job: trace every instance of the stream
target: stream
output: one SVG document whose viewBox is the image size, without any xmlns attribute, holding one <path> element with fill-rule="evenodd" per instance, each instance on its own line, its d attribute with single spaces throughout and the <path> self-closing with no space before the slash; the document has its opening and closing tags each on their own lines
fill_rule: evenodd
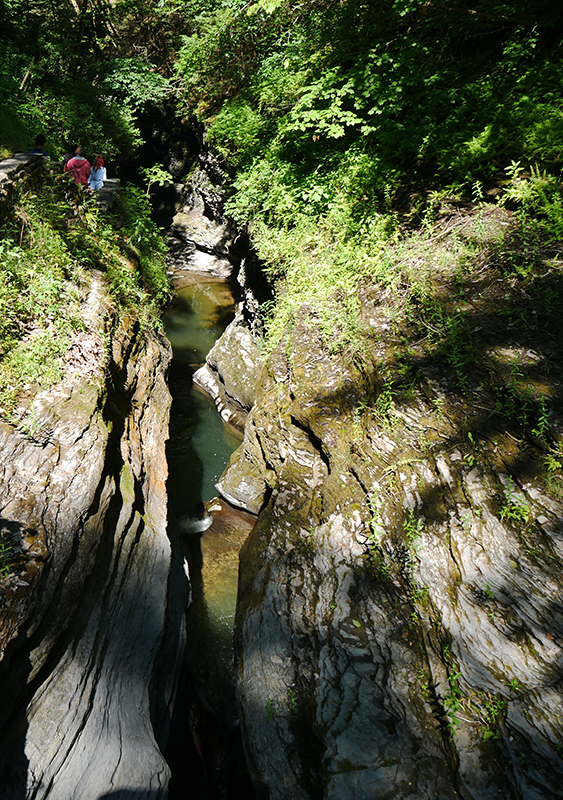
<svg viewBox="0 0 563 800">
<path fill-rule="evenodd" d="M 188 649 L 183 680 L 171 735 L 173 743 L 167 756 L 173 772 L 169 796 L 171 800 L 227 798 L 231 800 L 255 797 L 246 768 L 238 725 L 233 658 L 233 631 L 237 592 L 239 551 L 254 522 L 252 515 L 236 511 L 218 498 L 215 486 L 241 439 L 240 435 L 225 425 L 211 400 L 194 387 L 192 376 L 234 316 L 235 301 L 229 285 L 223 281 L 194 280 L 189 275 L 174 278 L 175 299 L 164 320 L 166 333 L 174 350 L 169 379 L 172 402 L 169 441 L 167 445 L 169 522 L 173 535 L 179 538 L 189 571 L 192 593 L 191 603 L 186 615 Z"/>
</svg>

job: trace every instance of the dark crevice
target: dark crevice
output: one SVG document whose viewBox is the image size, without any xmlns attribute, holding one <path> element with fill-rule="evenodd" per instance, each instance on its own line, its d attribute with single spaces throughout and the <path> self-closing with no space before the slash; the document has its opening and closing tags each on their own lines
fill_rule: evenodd
<svg viewBox="0 0 563 800">
<path fill-rule="evenodd" d="M 295 416 L 291 415 L 291 421 L 294 426 L 305 433 L 314 449 L 318 452 L 327 469 L 328 475 L 331 475 L 330 455 L 326 450 L 323 442 L 310 428 L 295 418 Z"/>
</svg>

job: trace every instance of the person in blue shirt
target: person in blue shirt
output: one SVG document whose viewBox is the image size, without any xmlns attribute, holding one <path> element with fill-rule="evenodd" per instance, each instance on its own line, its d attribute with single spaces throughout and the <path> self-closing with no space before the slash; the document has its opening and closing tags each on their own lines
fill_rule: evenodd
<svg viewBox="0 0 563 800">
<path fill-rule="evenodd" d="M 88 181 L 89 186 L 91 190 L 98 190 L 102 188 L 104 182 L 107 178 L 107 172 L 105 167 L 103 158 L 101 156 L 97 156 L 94 162 Z"/>
</svg>

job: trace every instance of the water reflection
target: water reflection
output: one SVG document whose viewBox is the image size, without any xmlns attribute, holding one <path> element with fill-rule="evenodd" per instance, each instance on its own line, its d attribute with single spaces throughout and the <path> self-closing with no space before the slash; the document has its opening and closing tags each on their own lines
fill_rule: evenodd
<svg viewBox="0 0 563 800">
<path fill-rule="evenodd" d="M 192 583 L 192 603 L 187 615 L 190 669 L 195 670 L 195 681 L 184 700 L 192 741 L 184 740 L 180 747 L 184 754 L 194 746 L 204 767 L 197 790 L 190 775 L 190 797 L 211 800 L 214 796 L 248 800 L 254 796 L 245 767 L 237 721 L 233 659 L 233 631 L 238 578 L 238 552 L 254 521 L 251 516 L 235 512 L 220 500 L 213 503 L 213 524 L 205 533 L 204 506 L 216 497 L 215 485 L 240 441 L 224 424 L 212 401 L 193 388 L 192 375 L 234 316 L 234 298 L 227 284 L 215 282 L 193 283 L 189 279 L 177 288 L 177 298 L 165 318 L 165 328 L 174 352 L 169 378 L 172 401 L 169 442 L 167 448 L 169 472 L 168 487 L 170 524 L 181 536 Z M 185 784 L 173 768 L 170 798 L 182 800 L 187 797 Z M 171 758 L 182 761 L 181 753 L 175 752 Z"/>
<path fill-rule="evenodd" d="M 207 354 L 234 316 L 234 298 L 228 285 L 224 283 L 206 282 L 204 283 L 189 283 L 178 288 L 176 297 L 172 307 L 165 316 L 166 333 L 173 347 L 175 363 L 186 365 L 198 365 L 203 363 Z"/>
<path fill-rule="evenodd" d="M 165 328 L 174 353 L 169 379 L 173 401 L 170 426 L 170 437 L 167 449 L 169 472 L 168 490 L 171 510 L 180 528 L 189 528 L 190 519 L 200 516 L 201 503 L 212 499 L 216 494 L 215 485 L 225 468 L 231 454 L 240 442 L 226 427 L 217 413 L 213 402 L 192 388 L 192 369 L 203 363 L 209 351 L 234 316 L 234 301 L 232 293 L 225 283 L 190 283 L 179 288 L 177 298 L 165 317 Z"/>
</svg>

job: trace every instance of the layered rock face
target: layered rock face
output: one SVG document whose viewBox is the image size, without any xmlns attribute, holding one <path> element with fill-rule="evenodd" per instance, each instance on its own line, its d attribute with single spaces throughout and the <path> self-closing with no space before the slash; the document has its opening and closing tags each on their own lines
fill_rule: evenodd
<svg viewBox="0 0 563 800">
<path fill-rule="evenodd" d="M 169 770 L 161 753 L 166 741 L 183 643 L 183 615 L 188 589 L 181 563 L 172 552 L 166 532 L 166 442 L 170 399 L 164 377 L 170 357 L 168 344 L 160 336 L 140 331 L 133 321 L 120 324 L 111 337 L 111 351 L 104 353 L 108 319 L 101 276 L 94 275 L 85 315 L 86 329 L 69 354 L 67 377 L 57 388 L 34 399 L 18 428 L 0 423 L 1 453 L 0 520 L 3 551 L 0 611 L 0 727 L 2 744 L 0 782 L 2 798 L 152 798 L 166 797 Z"/>
<path fill-rule="evenodd" d="M 560 437 L 563 427 L 556 401 L 563 393 L 552 365 L 562 357 L 549 325 L 539 330 L 521 322 L 528 300 L 496 276 L 471 280 L 457 316 L 468 315 L 464 330 L 479 356 L 462 392 L 451 367 L 460 357 L 460 343 L 452 343 L 449 363 L 409 329 L 398 330 L 390 292 L 372 286 L 362 296 L 362 319 L 372 333 L 362 360 L 330 356 L 307 309 L 266 362 L 256 343 L 260 325 L 255 263 L 243 256 L 231 274 L 238 277 L 243 297 L 234 320 L 193 379 L 214 398 L 223 418 L 245 428 L 244 440 L 216 487 L 227 502 L 259 517 L 241 553 L 237 622 L 238 698 L 249 766 L 259 798 L 281 800 L 305 798 L 446 800 L 450 798 L 534 800 L 563 797 L 562 722 L 563 617 L 561 609 L 563 508 L 555 486 L 547 487 L 540 448 L 516 435 L 518 425 L 507 424 L 506 413 L 517 419 L 532 412 L 532 392 L 539 391 L 538 436 Z M 215 232 L 202 247 L 220 257 L 230 250 L 217 198 L 205 201 L 200 194 L 199 204 Z M 388 376 L 408 364 L 416 367 L 416 383 L 391 392 Z M 494 212 L 477 220 L 482 235 L 511 223 Z M 545 295 L 559 287 L 547 267 Z M 528 382 L 521 396 L 514 377 Z M 506 316 L 521 321 L 506 326 Z"/>
<path fill-rule="evenodd" d="M 241 257 L 236 243 L 237 237 L 236 228 L 232 222 L 225 218 L 222 212 L 222 199 L 219 188 L 210 176 L 217 168 L 211 155 L 200 156 L 200 165 L 191 176 L 183 202 L 172 220 L 169 239 L 169 263 L 175 270 L 188 270 L 211 278 L 228 279 L 238 267 Z"/>
<path fill-rule="evenodd" d="M 271 289 L 249 244 L 248 236 L 238 231 L 236 225 L 224 215 L 221 191 L 222 176 L 217 162 L 209 152 L 205 151 L 200 158 L 200 165 L 191 176 L 184 201 L 175 216 L 170 230 L 168 263 L 176 277 L 189 275 L 194 280 L 229 281 L 237 297 L 236 317 L 208 355 L 206 362 L 194 375 L 194 383 L 214 400 L 218 411 L 226 423 L 242 431 L 249 411 L 255 402 L 255 393 L 263 362 L 256 340 L 262 331 L 260 304 L 272 298 Z"/>
<path fill-rule="evenodd" d="M 371 357 L 358 364 L 328 354 L 306 312 L 263 369 L 246 425 L 244 440 L 218 486 L 229 501 L 260 516 L 242 552 L 237 621 L 239 700 L 248 756 L 259 796 L 278 800 L 325 797 L 430 800 L 456 798 L 544 800 L 563 796 L 562 723 L 563 717 L 562 504 L 550 496 L 490 408 L 467 404 L 439 364 L 421 360 L 417 387 L 392 401 L 380 376 L 395 361 L 397 343 L 379 297 L 365 298 L 364 312 L 374 325 Z"/>
</svg>

